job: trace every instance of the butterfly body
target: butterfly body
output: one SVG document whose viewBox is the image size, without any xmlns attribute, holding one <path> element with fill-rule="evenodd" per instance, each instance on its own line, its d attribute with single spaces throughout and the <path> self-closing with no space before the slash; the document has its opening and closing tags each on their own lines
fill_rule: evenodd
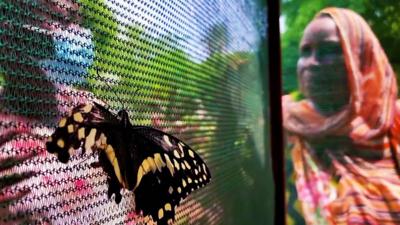
<svg viewBox="0 0 400 225">
<path fill-rule="evenodd" d="M 70 155 L 80 148 L 85 152 L 92 151 L 98 152 L 99 161 L 92 165 L 101 168 L 107 173 L 108 187 L 108 197 L 115 195 L 115 200 L 118 204 L 122 198 L 120 192 L 122 188 L 133 191 L 135 195 L 136 211 L 141 212 L 145 215 L 150 215 L 159 224 L 166 224 L 174 218 L 176 208 L 185 197 L 193 191 L 207 184 L 210 180 L 211 176 L 208 168 L 200 157 L 185 143 L 173 136 L 156 129 L 145 126 L 135 126 L 130 123 L 127 111 L 122 110 L 116 115 L 97 103 L 81 105 L 74 108 L 69 116 L 60 120 L 59 125 L 46 144 L 47 150 L 51 153 L 56 154 L 59 160 L 64 163 L 68 162 Z"/>
</svg>

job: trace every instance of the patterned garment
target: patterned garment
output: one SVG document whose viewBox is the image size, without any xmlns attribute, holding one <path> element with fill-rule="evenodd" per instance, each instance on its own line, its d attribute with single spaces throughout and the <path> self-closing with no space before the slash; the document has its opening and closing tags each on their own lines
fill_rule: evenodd
<svg viewBox="0 0 400 225">
<path fill-rule="evenodd" d="M 378 40 L 366 22 L 357 14 L 347 9 L 331 8 L 326 8 L 316 15 L 327 14 L 332 18 L 337 26 L 347 70 L 350 89 L 350 101 L 347 107 L 331 116 L 325 117 L 319 114 L 308 99 L 296 101 L 289 95 L 283 96 L 284 120 L 284 126 L 288 135 L 294 167 L 295 183 L 298 197 L 301 203 L 301 209 L 307 224 L 400 224 L 400 173 L 398 164 L 400 136 L 400 102 L 396 101 L 397 92 L 396 77 Z"/>
</svg>

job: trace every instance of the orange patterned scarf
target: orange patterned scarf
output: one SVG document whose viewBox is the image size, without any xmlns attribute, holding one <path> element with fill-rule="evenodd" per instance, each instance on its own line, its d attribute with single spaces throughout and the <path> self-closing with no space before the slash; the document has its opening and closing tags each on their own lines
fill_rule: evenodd
<svg viewBox="0 0 400 225">
<path fill-rule="evenodd" d="M 326 8 L 316 15 L 327 14 L 333 19 L 338 28 L 346 66 L 351 94 L 348 106 L 343 110 L 330 117 L 325 117 L 318 113 L 307 99 L 297 102 L 289 96 L 283 96 L 283 108 L 284 126 L 293 145 L 291 150 L 296 179 L 296 185 L 304 216 L 308 224 L 400 224 L 400 181 L 397 169 L 397 161 L 400 139 L 400 104 L 396 103 L 397 93 L 396 77 L 380 44 L 368 25 L 360 16 L 350 10 L 335 8 Z M 315 146 L 323 146 L 321 149 Z"/>
</svg>

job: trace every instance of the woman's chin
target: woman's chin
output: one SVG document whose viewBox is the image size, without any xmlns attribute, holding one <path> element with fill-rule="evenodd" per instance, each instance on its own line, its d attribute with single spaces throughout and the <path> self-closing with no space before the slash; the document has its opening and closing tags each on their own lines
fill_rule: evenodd
<svg viewBox="0 0 400 225">
<path fill-rule="evenodd" d="M 321 114 L 325 116 L 330 116 L 342 111 L 347 104 L 347 102 L 345 103 L 334 102 L 334 100 L 332 100 L 328 102 L 326 100 L 330 98 L 328 98 L 323 101 L 315 101 L 311 100 L 312 103 L 316 110 Z"/>
</svg>

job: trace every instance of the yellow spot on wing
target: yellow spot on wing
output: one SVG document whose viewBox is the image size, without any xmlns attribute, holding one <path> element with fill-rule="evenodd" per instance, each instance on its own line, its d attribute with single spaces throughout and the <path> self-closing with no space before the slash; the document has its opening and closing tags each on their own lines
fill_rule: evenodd
<svg viewBox="0 0 400 225">
<path fill-rule="evenodd" d="M 149 163 L 150 169 L 151 169 L 154 174 L 157 169 L 154 159 L 152 157 L 148 157 L 147 159 L 148 165 Z"/>
<path fill-rule="evenodd" d="M 189 148 L 188 152 L 191 157 L 194 158 L 194 152 L 190 149 Z"/>
<path fill-rule="evenodd" d="M 206 164 L 205 166 L 204 162 L 202 165 L 204 173 L 207 174 Z"/>
<path fill-rule="evenodd" d="M 167 143 L 168 146 L 172 147 L 173 146 L 171 142 L 170 141 L 169 137 L 166 135 L 164 135 L 163 138 L 164 142 Z"/>
<path fill-rule="evenodd" d="M 164 215 L 163 209 L 161 207 L 158 212 L 158 219 L 162 219 Z"/>
<path fill-rule="evenodd" d="M 105 154 L 106 152 L 107 157 L 112 165 L 114 169 L 115 174 L 118 180 L 123 186 L 124 187 L 126 187 L 124 180 L 122 178 L 119 166 L 118 161 L 115 155 L 115 152 L 112 146 L 110 145 L 109 144 L 105 150 Z"/>
<path fill-rule="evenodd" d="M 67 129 L 68 133 L 73 133 L 74 131 L 74 126 L 71 124 L 67 126 Z"/>
<path fill-rule="evenodd" d="M 179 159 L 180 157 L 180 155 L 176 149 L 173 151 L 174 156 Z"/>
<path fill-rule="evenodd" d="M 183 151 L 183 147 L 184 145 L 181 141 L 180 143 L 179 141 L 178 146 L 181 151 L 182 153 Z"/>
<path fill-rule="evenodd" d="M 84 112 L 85 113 L 89 113 L 92 109 L 93 106 L 90 104 L 88 104 L 86 105 L 82 108 L 83 113 Z"/>
<path fill-rule="evenodd" d="M 96 146 L 102 149 L 104 149 L 107 145 L 107 137 L 102 133 L 101 133 L 97 141 L 96 142 Z"/>
<path fill-rule="evenodd" d="M 107 157 L 111 163 L 116 159 L 115 152 L 112 146 L 110 145 L 108 145 L 105 150 L 105 152 L 107 156 Z"/>
<path fill-rule="evenodd" d="M 102 133 L 100 137 L 101 139 L 101 145 L 103 145 L 107 144 L 107 137 Z"/>
<path fill-rule="evenodd" d="M 164 207 L 166 211 L 171 211 L 172 209 L 171 204 L 170 203 L 166 203 Z"/>
<path fill-rule="evenodd" d="M 65 144 L 64 140 L 62 139 L 58 139 L 57 144 L 60 148 L 64 148 Z"/>
<path fill-rule="evenodd" d="M 78 132 L 78 140 L 84 139 L 85 137 L 85 128 L 83 127 L 79 129 Z"/>
<path fill-rule="evenodd" d="M 75 113 L 73 115 L 74 122 L 75 121 L 79 123 L 83 122 L 83 117 L 81 113 L 79 112 Z"/>
<path fill-rule="evenodd" d="M 143 161 L 141 165 L 143 168 L 145 174 L 149 172 L 151 170 L 150 167 L 149 163 L 147 159 L 143 160 Z"/>
<path fill-rule="evenodd" d="M 160 172 L 161 172 L 162 167 L 164 167 L 166 165 L 162 159 L 160 154 L 159 153 L 155 153 L 157 154 L 154 154 L 154 160 L 157 167 Z"/>
<path fill-rule="evenodd" d="M 62 128 L 63 127 L 66 125 L 67 120 L 68 119 L 64 118 L 60 120 L 58 126 Z"/>
<path fill-rule="evenodd" d="M 180 168 L 179 164 L 176 159 L 173 159 L 175 168 L 178 170 L 180 170 Z"/>
<path fill-rule="evenodd" d="M 186 187 L 187 184 L 185 180 L 183 179 L 182 178 L 182 183 L 183 187 Z"/>
<path fill-rule="evenodd" d="M 178 193 L 181 193 L 182 189 L 181 191 L 181 187 L 177 187 L 179 188 L 177 189 Z"/>
<path fill-rule="evenodd" d="M 186 167 L 186 168 L 191 169 L 191 167 L 187 161 L 185 160 L 184 159 L 184 163 Z"/>
<path fill-rule="evenodd" d="M 126 185 L 123 179 L 122 178 L 118 162 L 116 159 L 113 164 L 112 163 L 114 170 L 114 171 L 120 184 L 125 188 L 126 188 Z"/>
<path fill-rule="evenodd" d="M 171 185 L 168 190 L 169 194 L 172 194 L 173 192 L 173 187 Z"/>
<path fill-rule="evenodd" d="M 134 190 L 138 187 L 141 181 L 141 180 L 146 173 L 145 173 L 143 168 L 141 165 L 138 170 L 137 176 L 137 180 L 136 184 L 134 188 Z"/>
<path fill-rule="evenodd" d="M 164 154 L 164 158 L 165 156 L 167 166 L 171 174 L 172 177 L 174 174 L 174 166 L 171 161 L 168 155 L 166 154 Z"/>
<path fill-rule="evenodd" d="M 192 182 L 192 180 L 189 176 L 188 181 L 188 183 L 191 184 Z"/>
<path fill-rule="evenodd" d="M 86 151 L 91 151 L 91 149 L 95 142 L 95 138 L 96 132 L 97 131 L 94 127 L 93 129 L 91 129 L 89 134 L 86 138 L 85 142 L 85 146 L 84 146 Z"/>
</svg>

